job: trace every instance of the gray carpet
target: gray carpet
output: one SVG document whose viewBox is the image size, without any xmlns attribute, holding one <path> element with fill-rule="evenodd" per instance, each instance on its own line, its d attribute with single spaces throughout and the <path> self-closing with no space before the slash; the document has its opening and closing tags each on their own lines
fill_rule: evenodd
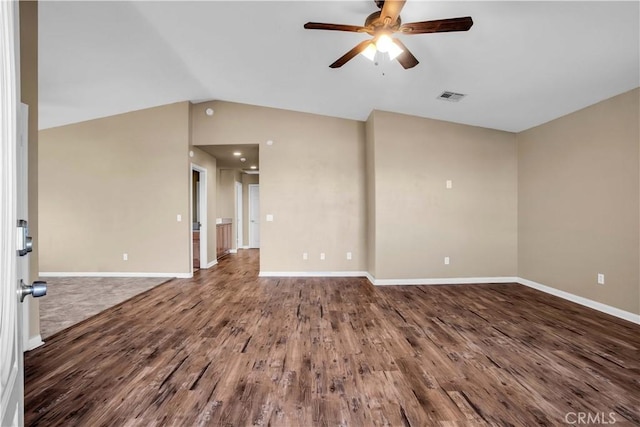
<svg viewBox="0 0 640 427">
<path fill-rule="evenodd" d="M 55 333 L 71 326 L 104 310 L 169 280 L 168 278 L 123 278 L 69 277 L 48 277 L 43 279 L 47 281 L 48 285 L 47 295 L 40 299 L 40 317 L 41 337 L 45 339 Z"/>
</svg>

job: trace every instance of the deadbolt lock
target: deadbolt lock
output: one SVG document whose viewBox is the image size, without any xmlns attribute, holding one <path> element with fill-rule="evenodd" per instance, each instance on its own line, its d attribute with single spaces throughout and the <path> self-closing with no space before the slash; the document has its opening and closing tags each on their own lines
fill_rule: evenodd
<svg viewBox="0 0 640 427">
<path fill-rule="evenodd" d="M 24 220 L 18 220 L 17 223 L 18 232 L 17 233 L 17 252 L 19 256 L 24 256 L 33 251 L 33 243 L 32 239 L 29 235 L 28 223 Z"/>
</svg>

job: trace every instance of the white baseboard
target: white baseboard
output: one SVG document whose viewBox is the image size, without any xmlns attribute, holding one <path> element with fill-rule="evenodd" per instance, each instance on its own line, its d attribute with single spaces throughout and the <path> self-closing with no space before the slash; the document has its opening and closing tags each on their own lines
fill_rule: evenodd
<svg viewBox="0 0 640 427">
<path fill-rule="evenodd" d="M 259 274 L 260 277 L 366 277 L 367 273 L 363 271 L 328 271 L 306 272 L 282 271 L 279 272 L 275 271 L 261 271 Z"/>
<path fill-rule="evenodd" d="M 217 260 L 214 260 L 210 262 L 203 268 L 208 269 L 218 264 Z"/>
<path fill-rule="evenodd" d="M 518 277 L 484 277 L 462 278 L 444 278 L 422 279 L 375 279 L 369 272 L 365 273 L 367 278 L 372 284 L 377 286 L 386 285 L 431 285 L 454 284 L 509 283 L 518 283 L 561 298 L 578 304 L 631 322 L 636 324 L 640 324 L 640 315 L 623 310 L 560 290 L 526 279 Z"/>
<path fill-rule="evenodd" d="M 367 272 L 366 276 L 373 285 L 380 286 L 403 285 L 436 285 L 459 284 L 478 284 L 501 283 L 518 283 L 518 277 L 475 277 L 453 278 L 433 278 L 411 279 L 376 279 Z"/>
<path fill-rule="evenodd" d="M 375 285 L 375 278 L 368 272 L 366 272 L 365 276 L 372 285 Z"/>
<path fill-rule="evenodd" d="M 29 351 L 39 347 L 45 343 L 42 339 L 40 334 L 37 335 L 33 336 L 28 340 L 26 344 L 26 348 L 24 348 L 24 351 Z"/>
<path fill-rule="evenodd" d="M 517 278 L 518 283 L 558 297 L 593 309 L 631 322 L 636 324 L 640 324 L 640 315 L 623 310 L 595 301 L 560 290 L 523 278 Z"/>
<path fill-rule="evenodd" d="M 250 247 L 248 246 L 242 246 L 241 249 L 250 249 Z"/>
<path fill-rule="evenodd" d="M 230 248 L 229 253 L 234 254 L 238 253 L 237 252 L 237 249 L 231 249 Z"/>
<path fill-rule="evenodd" d="M 146 272 L 40 272 L 39 277 L 134 277 L 173 278 L 189 278 L 193 277 L 193 273 L 168 273 Z"/>
</svg>

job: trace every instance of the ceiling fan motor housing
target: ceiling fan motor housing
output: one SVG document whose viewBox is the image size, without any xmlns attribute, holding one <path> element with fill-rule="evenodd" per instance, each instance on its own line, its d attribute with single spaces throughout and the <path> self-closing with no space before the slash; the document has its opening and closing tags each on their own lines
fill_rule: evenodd
<svg viewBox="0 0 640 427">
<path fill-rule="evenodd" d="M 371 35 L 377 30 L 382 27 L 384 27 L 384 22 L 379 20 L 382 11 L 376 11 L 371 14 L 366 18 L 365 22 L 364 27 L 373 29 L 373 31 L 368 31 Z M 398 16 L 396 21 L 393 25 L 389 25 L 389 28 L 393 31 L 397 31 L 397 30 L 401 24 L 401 18 L 402 17 Z"/>
</svg>

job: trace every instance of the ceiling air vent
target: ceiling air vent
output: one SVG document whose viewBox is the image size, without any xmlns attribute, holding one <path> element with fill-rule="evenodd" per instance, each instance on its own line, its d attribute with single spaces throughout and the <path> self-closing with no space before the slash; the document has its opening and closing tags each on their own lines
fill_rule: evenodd
<svg viewBox="0 0 640 427">
<path fill-rule="evenodd" d="M 459 101 L 466 96 L 465 94 L 457 93 L 449 91 L 444 91 L 442 94 L 437 97 L 437 99 L 444 100 L 452 102 L 457 102 Z"/>
</svg>

